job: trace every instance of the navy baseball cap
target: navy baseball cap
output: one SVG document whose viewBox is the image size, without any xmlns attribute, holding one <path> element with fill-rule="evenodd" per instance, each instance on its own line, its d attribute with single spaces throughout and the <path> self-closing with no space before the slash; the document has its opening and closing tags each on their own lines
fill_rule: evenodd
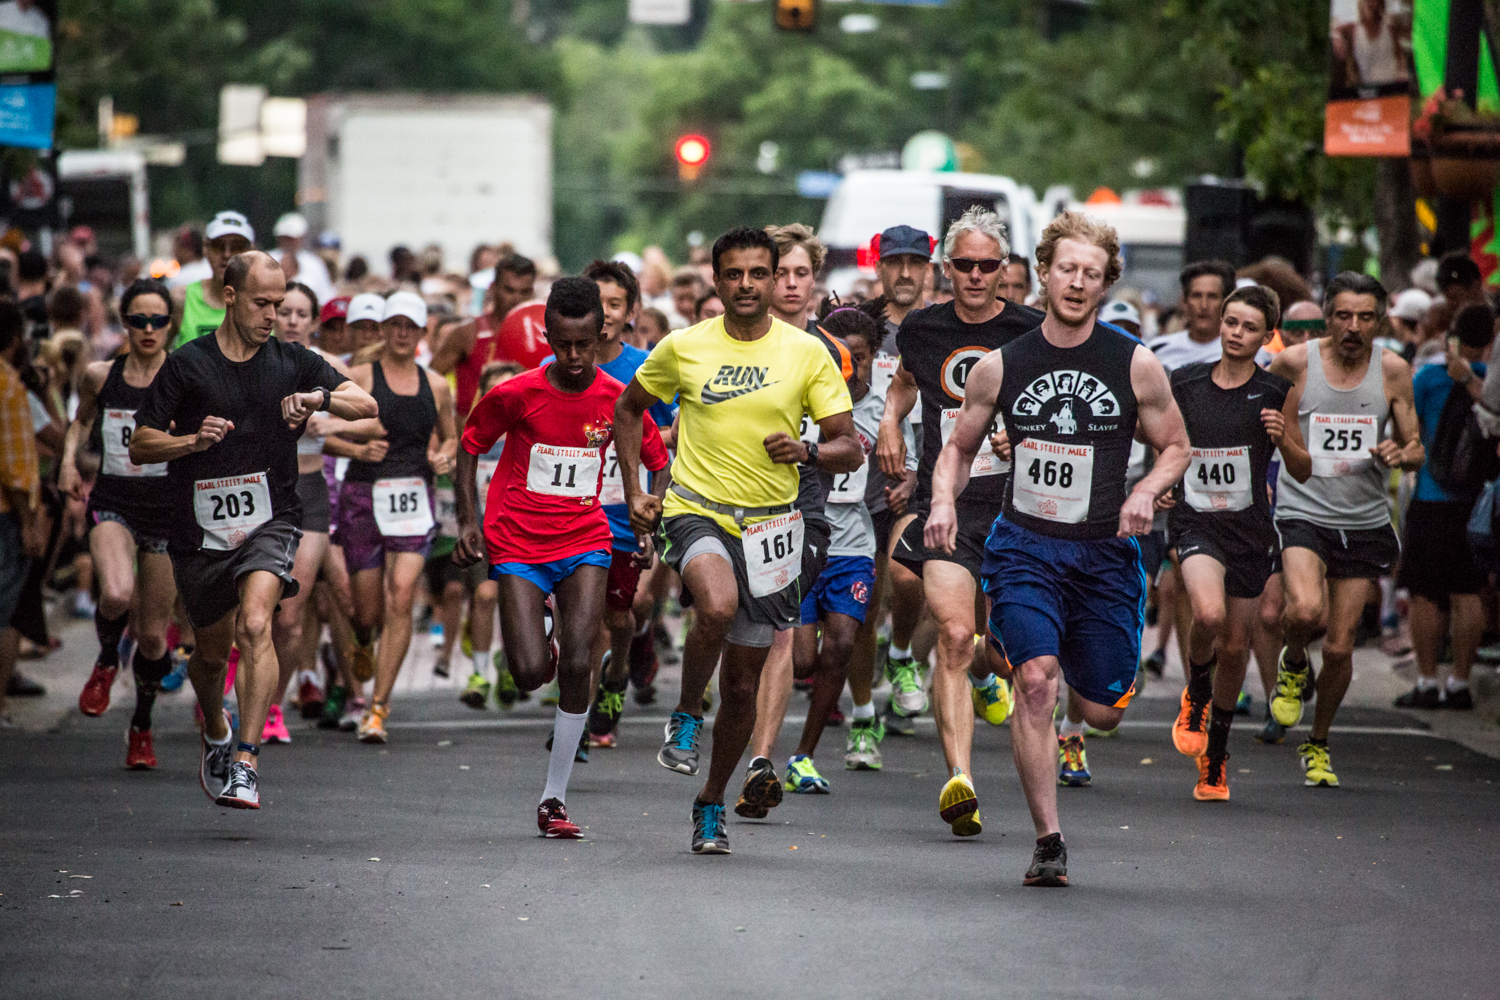
<svg viewBox="0 0 1500 1000">
<path fill-rule="evenodd" d="M 909 226 L 902 225 L 889 228 L 878 235 L 875 239 L 875 247 L 879 259 L 883 260 L 888 257 L 907 254 L 919 256 L 925 259 L 930 259 L 936 243 L 927 233 Z"/>
</svg>

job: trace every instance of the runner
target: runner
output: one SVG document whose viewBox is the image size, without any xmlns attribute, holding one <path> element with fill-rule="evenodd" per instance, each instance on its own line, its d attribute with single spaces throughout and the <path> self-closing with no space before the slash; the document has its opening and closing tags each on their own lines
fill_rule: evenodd
<svg viewBox="0 0 1500 1000">
<path fill-rule="evenodd" d="M 68 428 L 58 489 L 78 501 L 87 496 L 88 541 L 101 596 L 93 617 L 100 650 L 94 669 L 79 698 L 79 710 L 90 716 L 100 716 L 109 706 L 111 688 L 118 670 L 121 640 L 133 609 L 135 649 L 131 664 L 136 690 L 136 707 L 128 730 L 126 767 L 153 770 L 157 765 L 152 736 L 152 710 L 161 682 L 172 668 L 166 636 L 176 590 L 166 545 L 172 522 L 160 500 L 165 464 L 142 466 L 130 462 L 129 447 L 136 411 L 165 360 L 171 318 L 170 291 L 156 279 L 138 279 L 120 297 L 120 313 L 129 334 L 127 353 L 113 360 L 90 363 L 80 382 L 77 416 Z M 80 448 L 103 456 L 93 487 L 86 491 L 77 464 Z"/>
<path fill-rule="evenodd" d="M 1024 304 L 1032 291 L 1032 280 L 1030 263 L 1024 256 L 1014 253 L 1006 254 L 1001 273 L 1002 277 L 997 289 L 999 296 L 1009 301 Z"/>
<path fill-rule="evenodd" d="M 1311 473 L 1311 461 L 1302 445 L 1296 419 L 1298 397 L 1288 380 L 1257 367 L 1255 356 L 1279 322 L 1279 303 L 1273 290 L 1250 285 L 1233 292 L 1225 301 L 1221 325 L 1222 357 L 1218 362 L 1185 365 L 1171 374 L 1172 391 L 1188 431 L 1192 456 L 1179 496 L 1159 499 L 1157 507 L 1170 507 L 1169 545 L 1176 550 L 1192 615 L 1186 685 L 1171 736 L 1178 751 L 1196 759 L 1200 777 L 1193 795 L 1199 801 L 1227 800 L 1230 795 L 1226 769 L 1228 737 L 1248 662 L 1252 628 L 1267 581 L 1273 574 L 1277 543 L 1266 483 L 1268 465 L 1279 446 L 1287 474 L 1304 483 Z"/>
<path fill-rule="evenodd" d="M 377 416 L 375 401 L 310 351 L 272 338 L 277 309 L 286 291 L 280 266 L 266 254 L 251 251 L 231 259 L 225 272 L 226 319 L 214 336 L 196 339 L 167 358 L 137 412 L 128 458 L 139 466 L 168 462 L 166 499 L 173 530 L 168 542 L 174 574 L 197 640 L 188 671 L 204 715 L 200 780 L 205 793 L 221 805 L 259 809 L 256 745 L 243 737 L 260 735 L 279 673 L 271 632 L 273 612 L 282 595 L 296 592 L 292 570 L 301 514 L 297 493 L 296 439 L 309 415 L 323 409 L 350 420 Z M 232 642 L 241 650 L 236 682 L 241 731 L 239 744 L 232 747 L 228 713 L 223 710 L 224 678 Z"/>
<path fill-rule="evenodd" d="M 377 402 L 388 448 L 380 461 L 350 461 L 340 496 L 338 532 L 351 582 L 354 613 L 352 622 L 358 647 L 370 646 L 377 625 L 382 625 L 373 694 L 357 733 L 360 742 L 385 744 L 390 696 L 411 642 L 413 597 L 436 531 L 434 477 L 450 470 L 456 443 L 452 400 L 446 380 L 416 363 L 415 351 L 426 326 L 427 308 L 416 293 L 399 291 L 387 298 L 382 319 L 383 346 L 376 361 L 352 368 L 350 378 Z"/>
<path fill-rule="evenodd" d="M 556 361 L 518 376 L 489 392 L 476 404 L 463 433 L 456 474 L 460 538 L 454 557 L 463 566 L 488 556 L 491 576 L 500 583 L 502 636 L 511 670 L 521 690 L 536 690 L 555 671 L 561 683 L 546 782 L 537 811 L 538 828 L 546 838 L 578 838 L 581 829 L 568 816 L 565 800 L 576 748 L 584 738 L 589 702 L 594 637 L 604 614 L 611 539 L 608 521 L 597 501 L 603 478 L 602 450 L 620 426 L 614 409 L 622 385 L 595 367 L 595 356 L 603 337 L 604 313 L 597 284 L 586 278 L 562 278 L 553 284 L 546 306 L 545 327 Z M 473 501 L 477 458 L 504 435 L 508 441 L 490 489 L 481 537 Z M 666 454 L 652 422 L 646 420 L 644 447 L 649 462 L 664 465 Z M 544 617 L 549 594 L 556 604 L 556 654 L 546 635 Z"/>
<path fill-rule="evenodd" d="M 930 548 L 953 552 L 961 542 L 962 516 L 955 504 L 997 411 L 1005 420 L 1005 452 L 1016 463 L 1002 516 L 995 521 L 985 546 L 984 581 L 993 602 L 989 641 L 1014 665 L 1017 709 L 1011 728 L 1013 753 L 1038 837 L 1024 885 L 1067 886 L 1067 853 L 1057 816 L 1057 782 L 1051 775 L 1059 672 L 1077 697 L 1086 723 L 1102 730 L 1115 729 L 1132 695 L 1144 620 L 1145 578 L 1136 537 L 1150 530 L 1154 501 L 1182 477 L 1190 459 L 1187 435 L 1161 364 L 1138 341 L 1095 320 L 1103 296 L 1122 270 L 1116 231 L 1077 212 L 1065 212 L 1046 227 L 1037 249 L 1037 274 L 1048 308 L 1042 326 L 979 360 L 972 370 L 962 409 L 933 474 L 932 503 L 923 539 Z M 1138 432 L 1159 454 L 1153 469 L 1127 494 L 1126 477 L 1131 442 Z"/>
<path fill-rule="evenodd" d="M 1306 649 L 1324 617 L 1327 582 L 1326 623 L 1314 718 L 1309 738 L 1298 748 L 1307 786 L 1338 787 L 1327 744 L 1330 727 L 1351 679 L 1354 634 L 1374 580 L 1391 572 L 1399 554 L 1385 483 L 1389 468 L 1417 469 L 1425 457 L 1415 415 L 1410 367 L 1393 352 L 1371 350 L 1386 308 L 1385 288 L 1369 276 L 1345 271 L 1329 282 L 1323 300 L 1329 335 L 1282 351 L 1270 371 L 1292 381 L 1300 395 L 1297 420 L 1312 460 L 1312 477 L 1305 483 L 1280 480 L 1274 521 L 1280 538 L 1285 592 L 1284 640 L 1271 712 L 1276 721 L 1289 729 L 1300 721 L 1311 668 Z M 1394 437 L 1383 437 L 1388 417 L 1394 425 Z"/>
<path fill-rule="evenodd" d="M 223 294 L 225 269 L 231 257 L 254 248 L 254 229 L 242 214 L 232 211 L 222 211 L 205 228 L 205 257 L 212 270 L 211 276 L 173 289 L 173 303 L 181 319 L 173 348 L 179 348 L 190 341 L 214 332 L 224 323 L 225 301 Z"/>
<path fill-rule="evenodd" d="M 670 335 L 658 345 L 621 397 L 616 409 L 617 447 L 634 529 L 653 530 L 660 518 L 668 542 L 663 558 L 683 576 L 684 600 L 691 598 L 696 616 L 684 647 L 682 693 L 657 760 L 668 769 L 696 775 L 703 694 L 722 653 L 721 699 L 708 778 L 694 800 L 692 848 L 695 853 L 728 853 L 722 796 L 752 733 L 760 673 L 775 632 L 797 625 L 803 592 L 797 580 L 803 557 L 804 517 L 792 505 L 799 489 L 795 464 L 806 462 L 832 473 L 854 472 L 863 458 L 853 427 L 849 391 L 820 342 L 768 315 L 780 254 L 765 230 L 737 228 L 720 237 L 711 251 L 715 285 L 728 310 L 723 316 Z M 642 453 L 636 427 L 653 402 L 680 397 L 681 408 L 672 487 L 663 504 L 641 490 L 637 477 Z M 826 440 L 821 446 L 797 440 L 798 423 L 805 411 L 818 423 Z"/>
<path fill-rule="evenodd" d="M 494 357 L 495 338 L 502 321 L 513 308 L 534 298 L 537 269 L 531 259 L 512 253 L 496 263 L 493 282 L 487 293 L 488 310 L 475 319 L 452 328 L 433 353 L 432 370 L 442 375 L 453 374 L 455 379 L 455 403 L 459 413 L 469 413 L 474 405 L 481 372 L 490 361 L 507 359 Z"/>
<path fill-rule="evenodd" d="M 939 798 L 939 813 L 958 837 L 979 834 L 982 825 L 970 773 L 974 713 L 999 726 L 1010 712 L 1009 684 L 995 673 L 1007 668 L 982 645 L 976 654 L 976 623 L 987 613 L 986 598 L 979 585 L 986 536 L 1000 511 L 1009 466 L 987 450 L 975 458 L 959 494 L 959 529 L 956 545 L 927 544 L 924 539 L 937 458 L 957 423 L 967 378 L 977 362 L 1034 328 L 1043 320 L 1040 311 L 996 297 L 1001 265 L 1009 250 L 1000 220 L 994 212 L 975 205 L 950 226 L 943 245 L 944 269 L 955 287 L 955 300 L 908 314 L 897 337 L 901 358 L 880 425 L 880 455 L 883 471 L 892 478 L 902 475 L 906 448 L 898 425 L 920 393 L 924 418 L 923 451 L 910 513 L 898 524 L 891 558 L 922 577 L 925 597 L 938 622 L 937 671 L 933 679 L 934 710 L 949 775 Z M 898 689 L 893 695 L 893 709 L 904 712 Z"/>
<path fill-rule="evenodd" d="M 382 296 L 372 293 L 360 293 L 349 300 L 346 313 L 346 328 L 349 359 L 339 356 L 346 364 L 353 363 L 354 356 L 380 342 L 386 302 Z"/>
</svg>

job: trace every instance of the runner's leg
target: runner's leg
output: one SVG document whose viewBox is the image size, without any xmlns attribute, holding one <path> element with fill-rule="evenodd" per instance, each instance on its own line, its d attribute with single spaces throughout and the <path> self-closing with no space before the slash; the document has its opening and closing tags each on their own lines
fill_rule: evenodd
<svg viewBox="0 0 1500 1000">
<path fill-rule="evenodd" d="M 682 682 L 680 698 L 676 710 L 696 717 L 701 715 L 703 707 L 702 698 L 724 651 L 724 644 L 738 607 L 738 587 L 733 568 L 726 558 L 710 552 L 695 556 L 683 570 L 684 585 L 691 591 L 694 601 L 694 624 L 685 639 L 682 660 Z M 764 662 L 763 656 L 756 666 L 757 682 L 760 667 Z"/>
<path fill-rule="evenodd" d="M 851 616 L 836 612 L 830 612 L 824 617 L 821 647 L 817 649 L 813 669 L 814 684 L 802 733 L 796 753 L 813 757 L 830 713 L 837 704 L 847 678 L 849 659 L 860 622 Z"/>
<path fill-rule="evenodd" d="M 1356 629 L 1375 582 L 1370 580 L 1358 579 L 1333 579 L 1328 581 L 1329 591 L 1328 630 L 1322 644 L 1322 663 L 1317 676 L 1317 695 L 1311 733 L 1313 739 L 1326 741 L 1332 723 L 1352 678 L 1352 658 Z"/>
<path fill-rule="evenodd" d="M 204 731 L 212 742 L 221 742 L 231 735 L 223 719 L 224 684 L 229 654 L 235 639 L 236 611 L 231 611 L 212 625 L 195 630 L 195 647 L 188 664 L 188 675 L 204 718 Z"/>
<path fill-rule="evenodd" d="M 794 646 L 799 629 L 776 632 L 762 669 L 756 700 L 756 719 L 751 739 L 752 757 L 772 758 L 775 743 L 781 730 L 793 687 L 794 676 L 797 672 L 794 666 Z"/>
<path fill-rule="evenodd" d="M 748 647 L 725 643 L 720 674 L 720 705 L 714 721 L 712 751 L 707 779 L 696 800 L 703 803 L 720 803 L 750 739 L 756 717 L 756 701 L 762 668 L 766 661 L 769 647 Z M 705 558 L 720 559 L 711 555 L 695 558 L 688 568 L 689 572 Z M 732 611 L 724 622 L 725 634 L 733 617 Z M 694 586 L 695 602 L 701 592 Z"/>
<path fill-rule="evenodd" d="M 388 704 L 400 670 L 409 649 L 412 632 L 412 610 L 417 586 L 425 566 L 425 556 L 420 552 L 386 552 L 385 560 L 383 604 L 385 616 L 377 658 L 375 685 L 371 703 L 384 705 Z"/>
<path fill-rule="evenodd" d="M 931 560 L 923 565 L 923 580 L 926 598 L 937 620 L 937 667 L 933 680 L 933 705 L 949 773 L 969 773 L 974 717 L 967 673 L 973 660 L 975 627 L 974 616 L 976 585 L 968 570 L 956 563 Z"/>
<path fill-rule="evenodd" d="M 282 580 L 273 573 L 262 570 L 253 570 L 238 579 L 239 607 L 234 618 L 234 640 L 240 652 L 235 684 L 240 717 L 240 741 L 258 745 L 280 672 L 272 635 L 272 620 L 283 589 Z M 235 759 L 256 766 L 256 758 L 248 752 L 237 749 Z"/>
</svg>

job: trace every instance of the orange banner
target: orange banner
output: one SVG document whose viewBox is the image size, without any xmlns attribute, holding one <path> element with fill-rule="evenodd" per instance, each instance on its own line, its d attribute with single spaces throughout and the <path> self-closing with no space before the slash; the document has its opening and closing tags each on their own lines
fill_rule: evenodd
<svg viewBox="0 0 1500 1000">
<path fill-rule="evenodd" d="M 1405 94 L 1366 99 L 1332 100 L 1326 106 L 1325 127 L 1325 153 L 1331 156 L 1405 157 L 1410 156 L 1410 96 Z"/>
</svg>

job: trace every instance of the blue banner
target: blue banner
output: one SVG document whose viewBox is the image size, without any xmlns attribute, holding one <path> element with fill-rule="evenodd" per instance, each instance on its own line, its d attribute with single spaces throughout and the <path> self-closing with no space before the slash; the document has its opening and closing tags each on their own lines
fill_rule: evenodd
<svg viewBox="0 0 1500 1000">
<path fill-rule="evenodd" d="M 56 83 L 41 84 L 0 85 L 0 145 L 42 149 L 52 148 L 56 105 Z"/>
</svg>

